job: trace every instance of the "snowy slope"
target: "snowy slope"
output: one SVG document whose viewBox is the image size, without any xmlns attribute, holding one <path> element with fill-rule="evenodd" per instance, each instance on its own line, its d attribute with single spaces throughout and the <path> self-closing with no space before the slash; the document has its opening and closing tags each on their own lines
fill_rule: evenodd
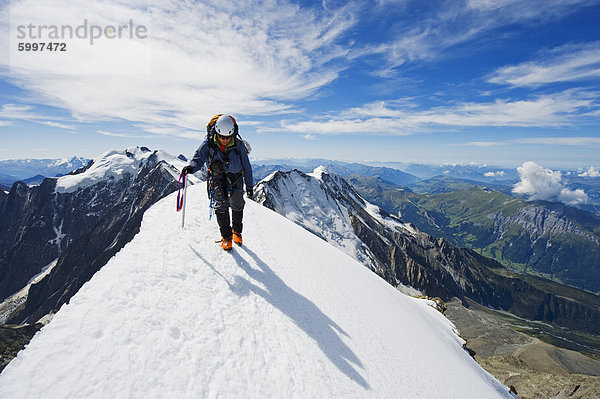
<svg viewBox="0 0 600 399">
<path fill-rule="evenodd" d="M 245 246 L 226 253 L 217 246 L 218 230 L 215 220 L 209 222 L 205 185 L 189 187 L 186 229 L 181 231 L 180 215 L 174 211 L 175 195 L 168 196 L 146 211 L 140 232 L 89 281 L 0 375 L 0 398 L 116 398 L 287 397 L 468 398 L 510 397 L 507 389 L 477 365 L 462 348 L 451 323 L 424 301 L 405 296 L 350 257 L 285 218 L 249 200 L 245 211 Z"/>
</svg>

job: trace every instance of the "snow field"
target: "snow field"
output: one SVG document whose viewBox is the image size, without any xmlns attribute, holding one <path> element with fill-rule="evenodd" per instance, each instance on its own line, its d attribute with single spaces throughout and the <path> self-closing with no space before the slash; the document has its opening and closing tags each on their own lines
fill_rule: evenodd
<svg viewBox="0 0 600 399">
<path fill-rule="evenodd" d="M 244 222 L 244 245 L 227 254 L 214 242 L 219 236 L 216 220 L 209 221 L 205 184 L 188 187 L 185 230 L 181 229 L 181 214 L 175 212 L 175 194 L 168 196 L 145 213 L 140 233 L 88 282 L 0 375 L 0 398 L 137 398 L 160 397 L 195 398 L 332 398 L 479 398 L 510 397 L 506 388 L 477 365 L 462 348 L 450 322 L 425 302 L 402 294 L 352 258 L 279 215 L 251 201 L 247 201 Z"/>
</svg>

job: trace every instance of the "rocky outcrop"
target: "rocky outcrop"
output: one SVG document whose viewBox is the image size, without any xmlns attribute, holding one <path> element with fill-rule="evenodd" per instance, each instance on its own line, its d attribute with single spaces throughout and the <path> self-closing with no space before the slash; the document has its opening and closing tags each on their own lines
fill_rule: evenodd
<svg viewBox="0 0 600 399">
<path fill-rule="evenodd" d="M 33 324 L 31 325 L 20 326 L 8 325 L 0 326 L 0 373 L 8 364 L 17 354 L 31 339 L 41 328 L 43 324 Z"/>
<path fill-rule="evenodd" d="M 507 386 L 512 386 L 521 398 L 593 398 L 600 397 L 600 362 L 573 350 L 558 348 L 529 335 L 517 331 L 514 326 L 524 331 L 534 331 L 542 338 L 563 336 L 567 332 L 563 329 L 553 328 L 547 324 L 533 323 L 482 307 L 472 303 L 468 309 L 451 300 L 445 314 L 454 324 L 472 352 L 476 361 Z M 573 344 L 573 336 L 563 337 L 571 344 L 574 349 L 590 350 L 590 346 L 584 347 Z"/>
<path fill-rule="evenodd" d="M 593 291 L 600 290 L 600 241 L 597 236 L 587 231 L 596 231 L 600 225 L 600 217 L 584 211 L 574 209 L 558 203 L 530 204 L 509 216 L 500 211 L 487 215 L 493 222 L 485 234 L 489 235 L 491 240 L 488 245 L 492 247 L 497 258 L 524 265 L 528 269 L 554 277 L 567 284 Z M 588 225 L 588 229 L 582 229 L 581 224 Z"/>
<path fill-rule="evenodd" d="M 565 217 L 566 206 L 558 203 L 552 203 L 545 207 L 539 206 L 528 206 L 511 215 L 505 216 L 503 212 L 498 211 L 485 216 L 493 220 L 492 226 L 497 239 L 501 239 L 504 234 L 514 225 L 518 225 L 529 235 L 532 242 L 535 241 L 541 237 L 546 236 L 550 239 L 555 236 L 565 234 L 569 234 L 587 239 L 592 241 L 598 245 L 600 241 L 592 235 L 583 231 L 573 223 L 573 221 Z"/>
<path fill-rule="evenodd" d="M 41 185 L 31 188 L 24 183 L 20 182 L 15 183 L 6 197 L 0 201 L 0 218 L 2 222 L 0 226 L 0 301 L 24 287 L 31 278 L 41 271 L 43 267 L 51 262 L 59 256 L 60 251 L 68 245 L 69 238 L 62 240 L 60 228 L 65 227 L 64 220 L 69 224 L 79 222 L 72 217 L 73 213 L 69 213 L 57 227 L 54 222 L 57 215 L 54 191 L 56 180 L 47 178 Z M 75 230 L 72 235 L 78 235 Z"/>
</svg>

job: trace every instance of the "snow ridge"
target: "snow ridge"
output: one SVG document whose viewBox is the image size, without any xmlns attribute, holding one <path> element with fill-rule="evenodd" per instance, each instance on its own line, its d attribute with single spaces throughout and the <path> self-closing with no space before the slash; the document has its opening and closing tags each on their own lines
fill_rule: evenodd
<svg viewBox="0 0 600 399">
<path fill-rule="evenodd" d="M 352 218 L 360 219 L 367 225 L 363 219 L 372 217 L 375 221 L 391 231 L 400 231 L 405 234 L 415 235 L 419 233 L 414 227 L 383 211 L 377 206 L 367 202 L 344 180 L 337 175 L 329 172 L 324 166 L 320 166 L 311 173 L 305 174 L 297 170 L 286 172 L 275 172 L 257 184 L 255 199 L 261 203 L 310 231 L 359 261 L 371 269 L 376 269 L 377 261 L 371 251 L 355 233 Z M 382 237 L 385 242 L 389 242 L 386 238 Z M 377 231 L 373 233 L 381 236 Z"/>
<path fill-rule="evenodd" d="M 9 365 L 0 376 L 0 397 L 39 398 L 101 397 L 130 398 L 165 397 L 195 398 L 200 397 L 294 397 L 394 398 L 403 397 L 436 398 L 510 398 L 509 391 L 483 369 L 462 349 L 463 341 L 455 334 L 453 325 L 425 301 L 405 296 L 352 258 L 283 217 L 249 200 L 245 210 L 244 246 L 225 254 L 214 242 L 219 233 L 215 222 L 209 222 L 205 183 L 188 187 L 186 229 L 181 229 L 181 215 L 175 212 L 175 193 L 158 202 L 145 213 L 140 232 L 93 277 Z"/>
<path fill-rule="evenodd" d="M 103 181 L 111 180 L 115 181 L 124 178 L 127 173 L 135 177 L 138 170 L 144 162 L 147 162 L 149 157 L 153 155 L 157 156 L 159 162 L 164 161 L 168 164 L 176 166 L 179 170 L 186 164 L 181 159 L 172 156 L 162 150 L 152 151 L 145 147 L 129 147 L 126 151 L 111 150 L 106 152 L 94 159 L 92 165 L 82 172 L 72 175 L 68 175 L 58 178 L 55 191 L 59 193 L 73 192 L 93 185 Z M 172 175 L 177 178 L 173 172 Z"/>
</svg>

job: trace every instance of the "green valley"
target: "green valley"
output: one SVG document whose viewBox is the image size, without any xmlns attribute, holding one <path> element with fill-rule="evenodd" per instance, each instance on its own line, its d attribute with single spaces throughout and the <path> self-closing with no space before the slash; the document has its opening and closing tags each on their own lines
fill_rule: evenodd
<svg viewBox="0 0 600 399">
<path fill-rule="evenodd" d="M 495 259 L 507 267 L 519 271 L 537 275 L 596 293 L 600 292 L 600 216 L 559 203 L 539 201 L 532 202 L 510 196 L 506 187 L 496 187 L 468 181 L 443 177 L 417 183 L 408 188 L 395 185 L 376 177 L 365 177 L 354 175 L 348 181 L 369 201 L 413 224 L 420 230 L 434 236 L 444 238 L 458 246 L 470 248 L 483 255 Z"/>
</svg>

